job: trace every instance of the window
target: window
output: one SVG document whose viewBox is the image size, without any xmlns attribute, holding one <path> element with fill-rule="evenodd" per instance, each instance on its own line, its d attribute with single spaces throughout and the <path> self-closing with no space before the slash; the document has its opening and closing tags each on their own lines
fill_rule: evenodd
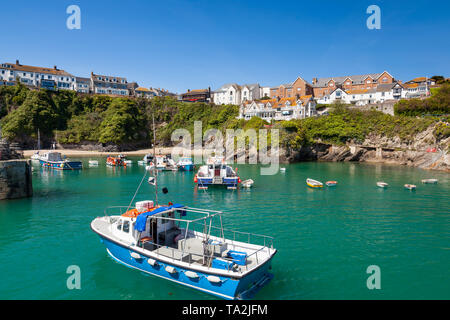
<svg viewBox="0 0 450 320">
<path fill-rule="evenodd" d="M 119 221 L 117 225 L 117 230 L 120 230 L 121 232 L 122 228 L 122 221 Z"/>
<path fill-rule="evenodd" d="M 122 231 L 126 233 L 129 233 L 130 224 L 129 221 L 124 221 L 123 226 L 123 227 Z"/>
</svg>

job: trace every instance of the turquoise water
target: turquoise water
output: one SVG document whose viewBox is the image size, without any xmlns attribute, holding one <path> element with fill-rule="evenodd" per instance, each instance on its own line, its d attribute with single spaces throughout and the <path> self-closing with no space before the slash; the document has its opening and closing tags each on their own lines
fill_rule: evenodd
<svg viewBox="0 0 450 320">
<path fill-rule="evenodd" d="M 426 171 L 407 167 L 342 163 L 310 163 L 286 165 L 286 172 L 271 176 L 261 176 L 257 165 L 238 165 L 240 178 L 252 178 L 255 182 L 253 189 L 229 191 L 222 189 L 195 191 L 193 183 L 193 173 L 179 173 L 167 172 L 159 175 L 160 186 L 169 188 L 168 195 L 160 195 L 160 202 L 170 201 L 194 206 L 223 210 L 225 228 L 275 236 L 275 247 L 279 250 L 273 261 L 274 279 L 256 295 L 255 299 L 450 299 L 450 278 L 448 273 L 450 264 L 450 177 L 449 173 Z M 144 172 L 144 168 L 135 164 L 127 168 L 106 168 L 101 158 L 99 168 L 88 168 L 87 159 L 83 159 L 85 170 L 78 172 L 61 172 L 35 167 L 33 174 L 34 198 L 0 202 L 0 299 L 215 299 L 215 297 L 157 278 L 149 276 L 114 262 L 107 254 L 97 235 L 89 229 L 92 218 L 103 215 L 104 208 L 111 205 L 128 205 Z M 365 284 L 369 275 L 365 271 L 369 265 L 379 265 L 381 272 L 381 290 L 369 290 Z M 68 290 L 66 268 L 71 265 L 78 265 L 81 270 L 81 290 Z M 338 187 L 314 190 L 307 187 L 304 180 L 308 177 L 323 181 L 338 180 Z M 145 183 L 136 200 L 152 199 L 153 187 Z M 419 181 L 425 178 L 439 178 L 438 185 L 424 185 Z M 405 183 L 417 184 L 417 190 L 413 192 L 403 189 Z M 376 181 L 389 182 L 389 188 L 385 190 L 376 187 Z"/>
</svg>

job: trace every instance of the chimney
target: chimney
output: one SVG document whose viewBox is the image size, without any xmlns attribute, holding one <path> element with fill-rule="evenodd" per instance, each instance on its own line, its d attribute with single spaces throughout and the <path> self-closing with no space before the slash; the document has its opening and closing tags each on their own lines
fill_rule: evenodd
<svg viewBox="0 0 450 320">
<path fill-rule="evenodd" d="M 54 70 L 58 70 L 56 65 L 54 65 Z"/>
<path fill-rule="evenodd" d="M 189 94 L 190 90 L 189 88 L 187 92 L 188 92 Z"/>
<path fill-rule="evenodd" d="M 16 65 L 20 65 L 19 60 L 16 60 Z"/>
<path fill-rule="evenodd" d="M 315 85 L 317 82 L 317 78 L 313 78 L 312 80 L 312 84 Z"/>
</svg>

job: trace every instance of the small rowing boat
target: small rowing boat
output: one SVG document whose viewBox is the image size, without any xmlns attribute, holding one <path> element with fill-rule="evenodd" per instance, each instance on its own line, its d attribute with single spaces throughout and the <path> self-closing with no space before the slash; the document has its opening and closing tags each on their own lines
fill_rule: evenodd
<svg viewBox="0 0 450 320">
<path fill-rule="evenodd" d="M 254 183 L 255 182 L 251 179 L 248 179 L 246 180 L 241 183 L 242 187 L 247 188 L 251 188 Z"/>
<path fill-rule="evenodd" d="M 337 185 L 337 181 L 328 181 L 327 180 L 326 185 L 330 187 L 335 186 Z"/>
<path fill-rule="evenodd" d="M 312 179 L 308 178 L 307 180 L 306 178 L 306 182 L 309 187 L 316 188 L 321 188 L 323 187 L 323 183 L 319 181 Z"/>
<path fill-rule="evenodd" d="M 284 172 L 282 173 L 286 172 L 286 168 L 282 167 L 281 169 L 280 167 L 280 172 Z"/>
<path fill-rule="evenodd" d="M 409 184 L 405 184 L 404 187 L 409 190 L 414 190 L 416 189 L 416 185 Z"/>
<path fill-rule="evenodd" d="M 377 182 L 377 186 L 381 188 L 387 188 L 388 186 L 388 184 L 384 182 Z"/>
<path fill-rule="evenodd" d="M 438 179 L 424 179 L 423 178 L 422 183 L 427 184 L 436 184 L 438 183 Z"/>
</svg>

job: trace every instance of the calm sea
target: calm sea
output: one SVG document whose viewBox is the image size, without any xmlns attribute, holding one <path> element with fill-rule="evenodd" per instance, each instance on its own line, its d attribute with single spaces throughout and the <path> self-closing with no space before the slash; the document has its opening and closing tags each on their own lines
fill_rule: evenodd
<svg viewBox="0 0 450 320">
<path fill-rule="evenodd" d="M 256 182 L 251 190 L 239 190 L 211 189 L 205 192 L 194 188 L 193 179 L 194 173 L 163 173 L 159 175 L 159 184 L 170 191 L 164 195 L 160 194 L 160 202 L 172 202 L 224 211 L 225 228 L 273 236 L 278 252 L 273 261 L 274 279 L 256 295 L 255 299 L 450 299 L 450 174 L 397 166 L 312 162 L 286 165 L 286 172 L 270 176 L 261 176 L 259 165 L 237 165 L 241 179 L 251 178 Z M 98 158 L 101 166 L 91 169 L 84 158 L 85 169 L 79 172 L 63 172 L 45 169 L 35 166 L 33 174 L 34 198 L 0 202 L 0 299 L 215 299 L 215 297 L 125 267 L 113 261 L 107 254 L 97 235 L 90 230 L 90 222 L 97 216 L 103 215 L 105 207 L 115 205 L 128 205 L 144 173 L 144 168 L 135 163 L 125 169 L 106 168 L 104 159 Z M 81 290 L 67 290 L 67 268 L 72 265 L 80 266 L 81 273 Z M 367 266 L 378 265 L 381 272 L 381 290 L 367 289 Z M 308 177 L 323 181 L 338 180 L 338 187 L 314 190 L 307 187 L 305 181 Z M 135 200 L 153 199 L 153 187 L 144 183 Z M 440 183 L 434 185 L 423 185 L 420 180 L 425 178 L 438 178 Z M 417 184 L 417 190 L 412 192 L 402 188 L 405 183 Z M 385 190 L 376 187 L 377 180 L 389 183 L 389 188 Z"/>
</svg>

